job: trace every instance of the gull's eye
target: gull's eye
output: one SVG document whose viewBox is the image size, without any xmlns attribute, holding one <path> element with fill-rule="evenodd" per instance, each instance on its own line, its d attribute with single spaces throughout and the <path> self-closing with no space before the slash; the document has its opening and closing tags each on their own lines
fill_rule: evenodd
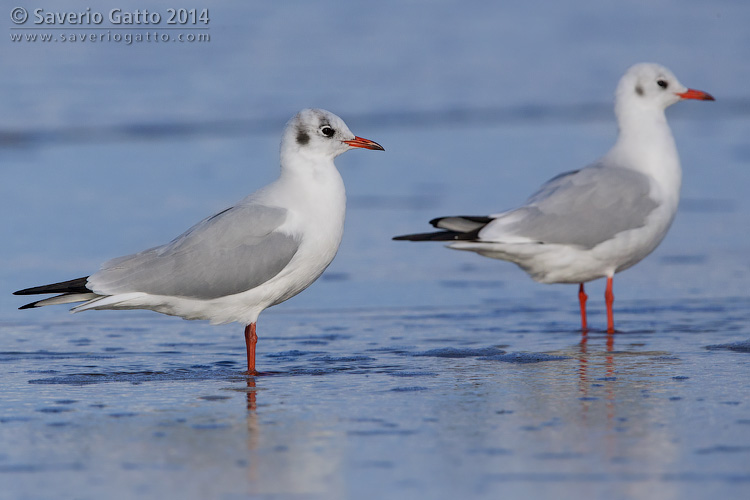
<svg viewBox="0 0 750 500">
<path fill-rule="evenodd" d="M 335 130 L 331 127 L 326 125 L 322 127 L 321 126 L 320 131 L 323 135 L 327 137 L 331 137 L 335 134 Z"/>
<path fill-rule="evenodd" d="M 658 79 L 657 84 L 663 89 L 667 89 L 668 87 L 668 82 L 662 79 Z"/>
</svg>

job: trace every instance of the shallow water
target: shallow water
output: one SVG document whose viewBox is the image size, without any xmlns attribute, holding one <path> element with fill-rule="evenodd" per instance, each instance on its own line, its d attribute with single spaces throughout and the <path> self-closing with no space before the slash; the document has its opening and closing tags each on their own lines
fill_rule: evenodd
<svg viewBox="0 0 750 500">
<path fill-rule="evenodd" d="M 261 334 L 259 366 L 270 373 L 251 380 L 242 375 L 243 352 L 239 331 L 161 318 L 147 313 L 101 315 L 33 325 L 2 324 L 2 337 L 17 348 L 0 353 L 5 380 L 0 434 L 4 447 L 0 471 L 10 476 L 15 492 L 33 492 L 36 497 L 52 496 L 62 488 L 86 493 L 81 497 L 156 495 L 223 498 L 270 494 L 301 494 L 324 498 L 405 498 L 490 497 L 498 495 L 694 498 L 717 492 L 732 498 L 750 483 L 748 390 L 750 299 L 737 300 L 624 303 L 620 317 L 630 328 L 613 336 L 593 331 L 584 340 L 574 328 L 550 320 L 551 311 L 518 303 L 476 307 L 268 311 L 260 332 L 284 331 L 284 335 Z"/>
<path fill-rule="evenodd" d="M 747 27 L 750 7 L 740 2 L 644 2 L 617 8 L 582 1 L 558 7 L 531 1 L 522 5 L 382 2 L 364 12 L 326 2 L 273 5 L 231 1 L 212 9 L 211 42 L 203 45 L 9 44 L 1 51 L 0 100 L 0 279 L 6 292 L 0 294 L 0 498 L 616 498 L 740 498 L 750 488 L 750 287 L 750 207 L 746 194 L 750 179 L 750 108 Z M 109 258 L 163 243 L 195 222 L 275 178 L 279 135 L 287 118 L 306 106 L 323 106 L 341 115 L 355 133 L 384 144 L 386 153 L 356 151 L 337 158 L 349 195 L 346 233 L 337 258 L 321 279 L 301 295 L 260 315 L 258 365 L 265 375 L 247 379 L 241 327 L 190 322 L 146 312 L 97 312 L 71 316 L 61 307 L 17 312 L 24 300 L 9 293 L 28 286 L 87 275 Z M 427 229 L 427 220 L 443 214 L 495 212 L 515 205 L 548 177 L 581 166 L 606 151 L 616 135 L 609 99 L 618 77 L 630 64 L 644 60 L 663 62 L 687 85 L 714 93 L 716 103 L 680 103 L 668 113 L 684 166 L 683 200 L 671 232 L 652 256 L 615 278 L 615 335 L 604 334 L 603 283 L 588 284 L 591 333 L 581 338 L 575 286 L 537 284 L 512 265 L 434 246 L 390 241 L 393 235 Z"/>
</svg>

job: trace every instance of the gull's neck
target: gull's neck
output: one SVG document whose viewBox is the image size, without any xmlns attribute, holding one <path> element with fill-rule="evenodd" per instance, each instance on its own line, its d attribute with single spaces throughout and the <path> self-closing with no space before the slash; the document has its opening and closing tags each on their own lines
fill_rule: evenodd
<svg viewBox="0 0 750 500">
<path fill-rule="evenodd" d="M 295 151 L 283 151 L 281 155 L 281 172 L 279 177 L 269 188 L 274 199 L 283 199 L 283 206 L 293 207 L 310 216 L 317 215 L 323 217 L 331 217 L 340 218 L 343 225 L 343 214 L 345 210 L 346 198 L 344 183 L 331 157 L 316 155 L 309 155 Z"/>
<path fill-rule="evenodd" d="M 289 230 L 306 233 L 305 244 L 306 248 L 311 248 L 317 259 L 330 262 L 333 258 L 342 239 L 344 226 L 346 207 L 346 194 L 343 180 L 331 157 L 300 154 L 281 154 L 281 174 L 277 181 L 269 186 L 268 197 L 270 201 L 289 210 Z"/>
<path fill-rule="evenodd" d="M 626 105 L 616 105 L 619 130 L 618 140 L 605 158 L 606 163 L 636 170 L 652 178 L 656 183 L 663 198 L 672 199 L 676 206 L 678 200 L 681 183 L 681 168 L 676 146 L 663 109 L 638 105 L 629 101 Z"/>
<path fill-rule="evenodd" d="M 343 182 L 339 173 L 334 163 L 333 158 L 326 156 L 306 154 L 297 149 L 292 151 L 283 151 L 281 154 L 281 169 L 280 178 L 290 182 L 302 182 L 315 185 L 338 184 Z"/>
</svg>

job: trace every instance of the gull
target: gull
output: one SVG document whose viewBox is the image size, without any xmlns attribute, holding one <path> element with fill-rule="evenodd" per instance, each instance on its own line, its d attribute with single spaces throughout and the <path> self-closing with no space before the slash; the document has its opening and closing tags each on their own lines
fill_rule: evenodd
<svg viewBox="0 0 750 500">
<path fill-rule="evenodd" d="M 311 285 L 331 263 L 338 250 L 343 234 L 346 196 L 343 181 L 333 161 L 338 155 L 355 148 L 385 150 L 377 143 L 354 135 L 340 117 L 321 109 L 303 109 L 288 122 L 282 136 L 280 151 L 281 172 L 278 179 L 226 209 L 201 221 L 167 244 L 105 262 L 99 271 L 87 277 L 15 291 L 15 295 L 60 294 L 20 307 L 24 309 L 56 304 L 83 303 L 71 308 L 72 312 L 108 309 L 146 309 L 187 319 L 209 320 L 213 324 L 238 322 L 244 325 L 249 375 L 255 375 L 256 321 L 263 310 L 291 298 Z"/>
<path fill-rule="evenodd" d="M 485 216 L 452 216 L 433 219 L 430 223 L 443 231 L 399 236 L 394 240 L 427 241 L 451 241 L 449 248 L 475 252 L 483 256 L 515 263 L 539 283 L 579 283 L 579 300 L 583 333 L 587 331 L 585 282 L 606 277 L 607 332 L 614 333 L 613 304 L 613 275 L 639 262 L 656 248 L 664 238 L 675 216 L 678 207 L 682 172 L 676 146 L 665 116 L 665 108 L 683 99 L 715 100 L 709 93 L 684 87 L 666 67 L 650 63 L 640 63 L 629 68 L 618 84 L 615 94 L 615 110 L 619 131 L 616 143 L 605 156 L 582 169 L 560 174 L 547 182 L 519 208 Z"/>
</svg>

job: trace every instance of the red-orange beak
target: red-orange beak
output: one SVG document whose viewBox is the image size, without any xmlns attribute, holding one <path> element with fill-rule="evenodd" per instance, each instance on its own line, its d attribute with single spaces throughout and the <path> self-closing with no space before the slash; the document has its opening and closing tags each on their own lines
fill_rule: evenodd
<svg viewBox="0 0 750 500">
<path fill-rule="evenodd" d="M 356 136 L 354 140 L 341 141 L 352 147 L 362 148 L 374 150 L 380 150 L 384 151 L 384 148 L 379 144 L 373 141 Z"/>
<path fill-rule="evenodd" d="M 681 93 L 675 93 L 683 99 L 693 99 L 709 101 L 715 101 L 714 97 L 706 92 L 698 90 L 693 89 L 689 89 L 685 92 Z"/>
</svg>

